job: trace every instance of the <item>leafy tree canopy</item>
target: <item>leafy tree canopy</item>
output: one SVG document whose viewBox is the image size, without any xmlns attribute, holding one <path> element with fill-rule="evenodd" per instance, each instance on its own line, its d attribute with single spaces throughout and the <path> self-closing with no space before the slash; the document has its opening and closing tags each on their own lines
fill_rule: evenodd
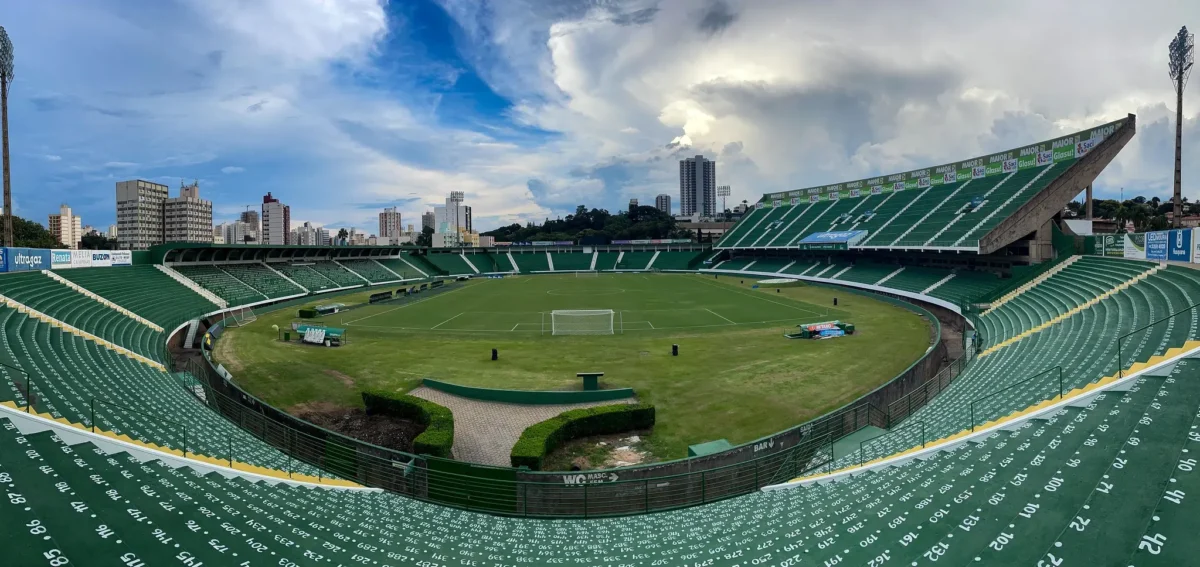
<svg viewBox="0 0 1200 567">
<path fill-rule="evenodd" d="M 575 213 L 559 219 L 547 219 L 541 224 L 529 223 L 523 226 L 515 223 L 482 234 L 495 237 L 499 241 L 574 241 L 588 237 L 602 237 L 619 240 L 689 238 L 693 236 L 688 230 L 677 227 L 674 218 L 654 207 L 640 206 L 628 211 L 623 211 L 613 214 L 604 209 L 588 208 L 580 204 Z"/>
</svg>

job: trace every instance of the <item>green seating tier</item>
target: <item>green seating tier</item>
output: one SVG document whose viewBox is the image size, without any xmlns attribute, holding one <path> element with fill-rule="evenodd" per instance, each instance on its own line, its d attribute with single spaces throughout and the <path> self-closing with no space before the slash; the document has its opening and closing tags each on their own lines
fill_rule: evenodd
<svg viewBox="0 0 1200 567">
<path fill-rule="evenodd" d="M 958 304 L 968 303 L 986 295 L 1004 285 L 1004 281 L 994 274 L 989 272 L 962 270 L 957 270 L 954 277 L 930 291 L 928 295 L 949 301 Z"/>
<path fill-rule="evenodd" d="M 476 273 L 462 258 L 458 253 L 431 253 L 426 256 L 427 260 L 448 275 L 472 275 Z"/>
<path fill-rule="evenodd" d="M 519 252 L 513 251 L 509 253 L 516 262 L 520 272 L 525 273 L 547 271 L 550 269 L 546 252 Z"/>
<path fill-rule="evenodd" d="M 379 262 L 394 272 L 401 275 L 402 279 L 420 279 L 426 277 L 416 267 L 398 259 L 380 259 Z"/>
<path fill-rule="evenodd" d="M 555 271 L 584 271 L 592 269 L 592 264 L 593 254 L 578 252 L 555 252 L 551 254 Z"/>
<path fill-rule="evenodd" d="M 268 296 L 220 268 L 212 265 L 190 265 L 188 266 L 175 266 L 174 269 L 186 277 L 225 300 L 230 307 L 249 304 L 267 300 Z"/>
<path fill-rule="evenodd" d="M 904 270 L 887 280 L 883 285 L 890 288 L 916 293 L 921 293 L 951 273 L 947 270 L 912 266 L 906 266 Z"/>
<path fill-rule="evenodd" d="M 847 271 L 840 274 L 836 279 L 867 284 L 874 284 L 899 268 L 899 266 L 891 265 L 883 265 L 866 262 L 860 262 L 853 265 L 853 267 Z"/>
<path fill-rule="evenodd" d="M 219 310 L 218 306 L 154 267 L 147 265 L 104 268 L 81 268 L 56 271 L 55 273 L 138 315 L 159 325 L 166 330 L 172 330 L 180 324 L 197 316 Z M 170 297 L 170 302 L 162 299 Z"/>
<path fill-rule="evenodd" d="M 309 267 L 342 287 L 360 286 L 368 283 L 362 278 L 334 262 L 330 261 L 316 261 Z"/>
<path fill-rule="evenodd" d="M 307 264 L 273 263 L 271 267 L 311 292 L 317 292 L 340 287 L 337 283 L 314 270 Z"/>
<path fill-rule="evenodd" d="M 685 270 L 689 269 L 689 265 L 698 257 L 704 255 L 712 255 L 712 251 L 660 251 L 658 255 L 648 267 L 651 269 L 666 270 Z M 653 259 L 653 253 L 649 254 Z"/>
<path fill-rule="evenodd" d="M 130 317 L 64 285 L 39 272 L 31 271 L 0 275 L 0 293 L 67 324 L 129 349 L 151 359 L 161 359 L 162 344 L 166 341 L 164 334 L 149 327 Z"/>
<path fill-rule="evenodd" d="M 655 252 L 627 252 L 619 255 L 621 260 L 615 264 L 617 270 L 641 270 L 646 269 L 650 262 L 655 256 Z M 659 253 L 661 258 L 663 253 Z"/>
<path fill-rule="evenodd" d="M 511 266 L 505 257 L 499 257 L 487 252 L 476 252 L 472 253 L 465 253 L 464 255 L 467 261 L 471 263 L 480 273 L 504 272 L 511 271 Z"/>
<path fill-rule="evenodd" d="M 617 264 L 617 260 L 620 254 L 617 252 L 598 252 L 596 255 L 595 269 L 598 271 L 608 271 L 616 269 Z"/>
<path fill-rule="evenodd" d="M 385 268 L 373 260 L 339 260 L 339 263 L 346 268 L 374 283 L 380 283 L 394 281 L 398 279 L 396 274 L 390 272 Z"/>
</svg>

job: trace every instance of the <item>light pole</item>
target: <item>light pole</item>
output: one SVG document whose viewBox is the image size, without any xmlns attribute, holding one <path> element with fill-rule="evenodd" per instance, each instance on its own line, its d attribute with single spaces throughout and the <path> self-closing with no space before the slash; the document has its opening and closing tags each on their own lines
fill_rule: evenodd
<svg viewBox="0 0 1200 567">
<path fill-rule="evenodd" d="M 10 159 L 8 127 L 8 89 L 14 75 L 14 64 L 13 45 L 4 28 L 0 25 L 0 122 L 2 153 L 3 185 L 4 239 L 5 246 L 16 246 L 13 235 L 11 194 Z"/>
<path fill-rule="evenodd" d="M 1169 45 L 1169 71 L 1177 96 L 1177 104 L 1173 198 L 1173 207 L 1174 215 L 1172 225 L 1178 229 L 1180 225 L 1182 213 L 1181 196 L 1181 167 L 1182 109 L 1183 94 L 1194 60 L 1194 34 L 1189 34 L 1186 26 L 1181 28 L 1176 36 Z"/>
<path fill-rule="evenodd" d="M 726 198 L 731 195 L 731 187 L 727 185 L 723 185 L 716 188 L 716 195 L 722 198 L 722 206 L 723 226 L 722 237 L 727 229 L 727 225 L 729 218 L 726 202 Z"/>
</svg>

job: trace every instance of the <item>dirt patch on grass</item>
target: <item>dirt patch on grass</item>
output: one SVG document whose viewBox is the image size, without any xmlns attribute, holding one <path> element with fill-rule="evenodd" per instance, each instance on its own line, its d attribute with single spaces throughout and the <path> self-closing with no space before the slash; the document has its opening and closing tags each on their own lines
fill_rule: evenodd
<svg viewBox="0 0 1200 567">
<path fill-rule="evenodd" d="M 356 383 L 353 378 L 343 373 L 330 369 L 326 369 L 324 372 L 325 374 L 338 379 L 346 388 L 355 388 Z"/>
<path fill-rule="evenodd" d="M 656 462 L 656 458 L 643 443 L 650 430 L 588 437 L 574 440 L 556 450 L 546 457 L 541 470 L 551 471 L 592 470 L 628 466 Z"/>
<path fill-rule="evenodd" d="M 236 354 L 234 346 L 235 338 L 227 332 L 223 335 L 222 340 L 217 340 L 215 346 L 213 357 L 215 361 L 221 364 L 229 371 L 235 374 L 243 370 L 244 366 Z"/>
<path fill-rule="evenodd" d="M 287 409 L 290 414 L 335 432 L 379 446 L 408 452 L 412 451 L 412 440 L 424 431 L 425 427 L 414 422 L 384 415 L 368 415 L 362 408 L 348 408 L 325 402 L 318 402 L 299 403 Z"/>
</svg>

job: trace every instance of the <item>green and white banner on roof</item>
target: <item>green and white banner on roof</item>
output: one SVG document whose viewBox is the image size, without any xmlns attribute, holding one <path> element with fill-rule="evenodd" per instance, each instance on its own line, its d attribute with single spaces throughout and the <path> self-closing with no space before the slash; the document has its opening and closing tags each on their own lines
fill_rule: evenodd
<svg viewBox="0 0 1200 567">
<path fill-rule="evenodd" d="M 1081 158 L 1124 125 L 1127 119 L 1122 119 L 1087 130 L 1027 146 L 959 162 L 901 173 L 830 185 L 766 194 L 755 206 L 759 208 L 783 207 L 864 196 L 886 194 L 898 191 L 919 189 L 1000 175 L 1006 175 L 1022 170 L 1036 168 Z"/>
</svg>

